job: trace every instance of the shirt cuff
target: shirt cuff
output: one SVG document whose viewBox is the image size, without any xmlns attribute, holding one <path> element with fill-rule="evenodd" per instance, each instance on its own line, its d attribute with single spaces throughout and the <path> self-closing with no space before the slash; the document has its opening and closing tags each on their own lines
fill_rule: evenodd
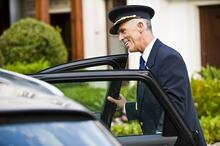
<svg viewBox="0 0 220 146">
<path fill-rule="evenodd" d="M 126 108 L 125 110 L 126 105 L 125 107 L 126 104 L 126 102 L 123 107 L 123 111 L 122 111 L 125 115 L 126 113 Z"/>
<path fill-rule="evenodd" d="M 122 111 L 125 115 L 126 113 L 126 108 L 125 104 L 126 106 L 126 102 L 123 107 L 123 111 Z M 138 109 L 137 106 L 137 101 L 135 104 L 135 109 L 137 110 Z"/>
</svg>

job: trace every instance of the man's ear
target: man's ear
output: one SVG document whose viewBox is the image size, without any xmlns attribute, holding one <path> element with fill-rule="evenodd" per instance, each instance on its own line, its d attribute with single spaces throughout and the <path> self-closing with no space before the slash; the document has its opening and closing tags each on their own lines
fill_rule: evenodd
<svg viewBox="0 0 220 146">
<path fill-rule="evenodd" d="M 137 24 L 138 31 L 140 32 L 140 33 L 144 31 L 144 26 L 143 22 L 139 21 Z"/>
</svg>

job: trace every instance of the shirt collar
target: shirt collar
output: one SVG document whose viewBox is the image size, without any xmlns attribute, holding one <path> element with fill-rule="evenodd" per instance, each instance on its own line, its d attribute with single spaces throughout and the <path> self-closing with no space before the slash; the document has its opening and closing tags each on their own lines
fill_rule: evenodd
<svg viewBox="0 0 220 146">
<path fill-rule="evenodd" d="M 150 43 L 145 49 L 142 55 L 145 62 L 145 65 L 148 59 L 153 46 L 157 38 L 154 38 Z"/>
</svg>

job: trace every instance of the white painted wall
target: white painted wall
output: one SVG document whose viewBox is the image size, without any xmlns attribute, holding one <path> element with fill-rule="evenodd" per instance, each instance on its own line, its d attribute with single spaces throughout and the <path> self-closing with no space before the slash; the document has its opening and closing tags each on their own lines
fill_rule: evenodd
<svg viewBox="0 0 220 146">
<path fill-rule="evenodd" d="M 85 58 L 89 58 L 94 57 L 107 55 L 107 48 L 106 29 L 106 23 L 105 8 L 105 4 L 104 0 L 83 0 L 83 19 L 84 39 L 84 52 Z"/>
<path fill-rule="evenodd" d="M 84 45 L 84 58 L 89 58 L 108 55 L 107 54 L 107 47 L 106 28 L 106 23 L 105 8 L 105 4 L 104 0 L 83 0 L 83 17 Z M 106 88 L 108 84 L 107 82 L 93 82 L 95 83 L 87 82 L 92 86 Z M 88 68 L 92 70 L 95 69 L 105 69 L 108 67 L 106 66 L 98 66 L 100 67 Z"/>
<path fill-rule="evenodd" d="M 187 66 L 190 77 L 194 72 L 200 70 L 201 66 L 200 40 L 199 12 L 198 6 L 205 5 L 220 4 L 220 0 L 211 0 L 213 1 L 205 0 L 198 1 L 190 0 L 192 1 L 184 0 L 177 1 L 175 0 L 137 0 L 139 1 L 133 0 L 127 0 L 128 5 L 134 4 L 147 5 L 151 7 L 155 10 L 155 15 L 152 20 L 153 29 L 154 35 L 160 39 L 161 41 L 177 50 L 183 57 Z M 138 61 L 135 65 L 133 60 L 138 60 L 140 56 L 136 54 L 130 56 L 129 65 L 132 68 L 138 68 Z"/>
<path fill-rule="evenodd" d="M 160 39 L 161 41 L 175 49 L 181 54 L 187 66 L 190 77 L 195 71 L 199 71 L 201 67 L 200 36 L 199 11 L 198 6 L 203 5 L 207 5 L 220 4 L 220 0 L 161 0 L 127 0 L 127 5 L 136 4 L 143 5 L 147 5 L 151 7 L 155 10 L 155 15 L 152 20 L 153 29 L 154 35 Z M 85 58 L 107 55 L 106 27 L 105 4 L 105 0 L 83 0 L 83 8 L 84 46 Z M 129 58 L 129 67 L 132 69 L 137 69 L 139 65 L 139 53 L 130 53 Z"/>
</svg>

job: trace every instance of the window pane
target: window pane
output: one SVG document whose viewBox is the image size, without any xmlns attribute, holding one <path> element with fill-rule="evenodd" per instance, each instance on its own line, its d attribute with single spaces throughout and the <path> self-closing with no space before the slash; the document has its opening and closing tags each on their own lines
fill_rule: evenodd
<svg viewBox="0 0 220 146">
<path fill-rule="evenodd" d="M 86 107 L 90 110 L 97 113 L 102 111 L 104 103 L 107 90 L 108 86 L 108 82 L 77 82 L 73 83 L 63 83 L 55 84 L 55 86 L 59 88 L 64 94 L 66 96 L 77 101 Z"/>
<path fill-rule="evenodd" d="M 0 126 L 0 145 L 3 146 L 89 146 L 87 145 L 96 146 L 107 146 L 118 145 L 117 143 L 107 131 L 102 131 L 104 130 L 101 124 L 93 121 L 70 121 L 64 122 L 48 122 L 36 123 L 14 124 L 4 125 Z"/>
<path fill-rule="evenodd" d="M 125 97 L 128 102 L 129 106 L 126 105 L 126 114 L 120 111 L 117 111 L 112 122 L 111 126 L 111 130 L 114 135 L 118 136 L 139 135 L 152 135 L 161 134 L 162 130 L 163 118 L 163 110 L 159 103 L 157 101 L 155 97 L 150 90 L 145 84 L 133 81 L 128 82 L 124 83 L 120 93 L 121 94 Z"/>
</svg>

